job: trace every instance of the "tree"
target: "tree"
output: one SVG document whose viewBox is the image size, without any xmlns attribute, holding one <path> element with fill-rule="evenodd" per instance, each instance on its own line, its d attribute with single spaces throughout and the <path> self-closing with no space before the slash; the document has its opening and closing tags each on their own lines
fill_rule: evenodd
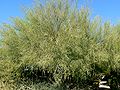
<svg viewBox="0 0 120 90">
<path fill-rule="evenodd" d="M 95 79 L 100 79 L 101 74 L 112 75 L 111 72 L 112 71 L 119 73 L 120 65 L 119 54 L 120 50 L 119 33 L 119 25 L 114 26 L 107 22 L 102 25 L 101 21 L 102 20 L 96 17 L 92 20 L 90 20 L 89 8 L 83 6 L 80 10 L 77 8 L 71 9 L 74 7 L 70 5 L 69 0 L 52 0 L 43 4 L 39 3 L 41 2 L 35 4 L 33 8 L 26 9 L 25 13 L 25 17 L 23 19 L 19 18 L 13 18 L 13 25 L 5 24 L 1 30 L 1 38 L 2 36 L 1 43 L 2 41 L 1 48 L 1 62 L 0 66 L 4 66 L 1 69 L 2 74 L 1 77 L 8 77 L 7 80 L 15 79 L 15 82 L 25 80 L 29 81 L 30 79 L 34 82 L 40 81 L 44 81 L 52 83 L 57 83 L 57 85 L 65 85 L 70 87 L 74 86 L 80 86 L 84 87 L 87 85 L 92 85 Z M 11 68 L 8 67 L 11 66 Z"/>
</svg>

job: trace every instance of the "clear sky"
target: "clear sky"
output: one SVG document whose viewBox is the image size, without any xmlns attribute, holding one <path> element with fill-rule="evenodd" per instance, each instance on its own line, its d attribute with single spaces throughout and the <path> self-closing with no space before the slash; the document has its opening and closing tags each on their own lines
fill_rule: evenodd
<svg viewBox="0 0 120 90">
<path fill-rule="evenodd" d="M 120 20 L 120 0 L 93 0 L 92 5 L 91 6 L 93 15 L 98 15 L 102 17 L 102 19 L 106 20 L 110 20 L 113 24 L 118 23 Z"/>
<path fill-rule="evenodd" d="M 103 20 L 110 20 L 113 24 L 118 22 L 120 19 L 120 0 L 92 0 L 91 4 L 90 2 L 89 5 L 92 10 L 91 9 L 92 13 L 92 16 L 97 16 L 95 15 L 101 16 Z M 15 17 L 17 16 L 22 17 L 23 15 L 21 8 L 22 5 L 28 6 L 33 4 L 32 3 L 33 0 L 1 0 L 0 3 L 0 23 L 9 22 L 9 17 Z M 83 3 L 82 1 L 86 1 L 84 0 L 80 0 L 79 5 L 81 5 L 81 1 Z"/>
<path fill-rule="evenodd" d="M 28 6 L 32 5 L 32 1 L 34 0 L 0 0 L 0 24 L 5 22 L 9 22 L 9 18 L 12 17 L 16 17 L 17 16 L 22 17 L 23 15 L 22 8 L 23 4 L 24 6 Z"/>
</svg>

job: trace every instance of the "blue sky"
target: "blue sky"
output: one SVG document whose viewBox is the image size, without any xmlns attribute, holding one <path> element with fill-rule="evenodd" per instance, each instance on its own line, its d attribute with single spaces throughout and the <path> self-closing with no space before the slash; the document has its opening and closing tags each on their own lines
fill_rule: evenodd
<svg viewBox="0 0 120 90">
<path fill-rule="evenodd" d="M 91 3 L 92 8 L 91 6 L 92 10 L 92 14 L 95 15 L 93 16 L 98 15 L 102 17 L 102 19 L 106 20 L 110 20 L 113 24 L 118 23 L 120 19 L 120 0 L 93 0 L 92 5 Z"/>
<path fill-rule="evenodd" d="M 23 4 L 24 6 L 28 6 L 32 5 L 32 1 L 34 0 L 0 0 L 0 24 L 3 23 L 8 23 L 11 16 L 12 17 L 18 17 L 16 16 L 22 17 L 23 15 L 22 8 Z"/>
<path fill-rule="evenodd" d="M 100 17 L 104 20 L 102 21 L 109 20 L 114 24 L 117 23 L 120 19 L 120 0 L 94 0 L 90 3 L 89 4 L 89 5 L 92 10 L 91 9 L 92 13 L 92 16 L 97 16 L 95 15 L 102 16 Z M 22 17 L 23 15 L 21 8 L 22 5 L 28 6 L 32 5 L 32 1 L 34 0 L 1 0 L 0 5 L 0 23 L 9 22 L 9 18 L 11 17 L 15 17 L 17 16 Z M 82 2 L 86 0 L 80 0 L 79 5 L 80 6 Z"/>
</svg>

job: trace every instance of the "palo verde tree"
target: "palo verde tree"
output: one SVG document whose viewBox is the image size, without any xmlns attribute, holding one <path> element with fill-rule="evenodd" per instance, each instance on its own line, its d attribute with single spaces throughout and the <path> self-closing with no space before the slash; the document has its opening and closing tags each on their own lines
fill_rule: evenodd
<svg viewBox="0 0 120 90">
<path fill-rule="evenodd" d="M 13 80 L 17 81 L 30 80 L 34 82 L 38 82 L 44 81 L 52 83 L 57 83 L 58 86 L 62 84 L 70 86 L 72 82 L 73 86 L 80 86 L 91 85 L 95 79 L 99 80 L 101 75 L 106 75 L 110 76 L 110 78 L 114 77 L 118 78 L 120 73 L 120 41 L 119 34 L 120 24 L 113 26 L 108 22 L 102 23 L 100 18 L 96 17 L 91 20 L 89 10 L 87 7 L 82 7 L 79 9 L 72 4 L 69 0 L 52 0 L 46 1 L 43 5 L 39 2 L 35 3 L 34 7 L 25 9 L 25 17 L 21 18 L 17 17 L 12 19 L 13 24 L 4 24 L 1 30 L 1 34 L 0 59 L 0 78 L 6 81 Z"/>
</svg>

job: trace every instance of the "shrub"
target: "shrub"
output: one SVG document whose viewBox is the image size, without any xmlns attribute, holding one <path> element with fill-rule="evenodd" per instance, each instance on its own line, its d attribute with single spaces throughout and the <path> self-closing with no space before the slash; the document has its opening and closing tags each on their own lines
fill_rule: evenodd
<svg viewBox="0 0 120 90">
<path fill-rule="evenodd" d="M 40 81 L 44 81 L 48 82 L 52 84 L 55 83 L 59 86 L 60 85 L 65 85 L 65 87 L 69 86 L 69 88 L 73 88 L 79 86 L 85 87 L 87 85 L 92 85 L 95 79 L 99 80 L 101 75 L 107 75 L 111 76 L 114 75 L 113 71 L 117 73 L 115 77 L 119 78 L 120 60 L 120 56 L 119 54 L 120 50 L 119 25 L 113 26 L 108 22 L 102 23 L 98 17 L 93 18 L 93 20 L 90 20 L 90 15 L 88 7 L 83 7 L 79 10 L 76 8 L 72 9 L 71 3 L 67 0 L 52 0 L 43 4 L 39 3 L 35 4 L 33 8 L 27 9 L 25 11 L 25 16 L 23 19 L 19 18 L 13 18 L 13 25 L 5 24 L 1 30 L 1 52 L 0 50 L 1 56 L 0 67 L 2 74 L 0 74 L 0 78 L 5 77 L 9 77 L 5 80 L 11 80 L 12 78 L 15 82 L 27 80 L 27 81 L 31 80 L 34 82 Z"/>
</svg>

